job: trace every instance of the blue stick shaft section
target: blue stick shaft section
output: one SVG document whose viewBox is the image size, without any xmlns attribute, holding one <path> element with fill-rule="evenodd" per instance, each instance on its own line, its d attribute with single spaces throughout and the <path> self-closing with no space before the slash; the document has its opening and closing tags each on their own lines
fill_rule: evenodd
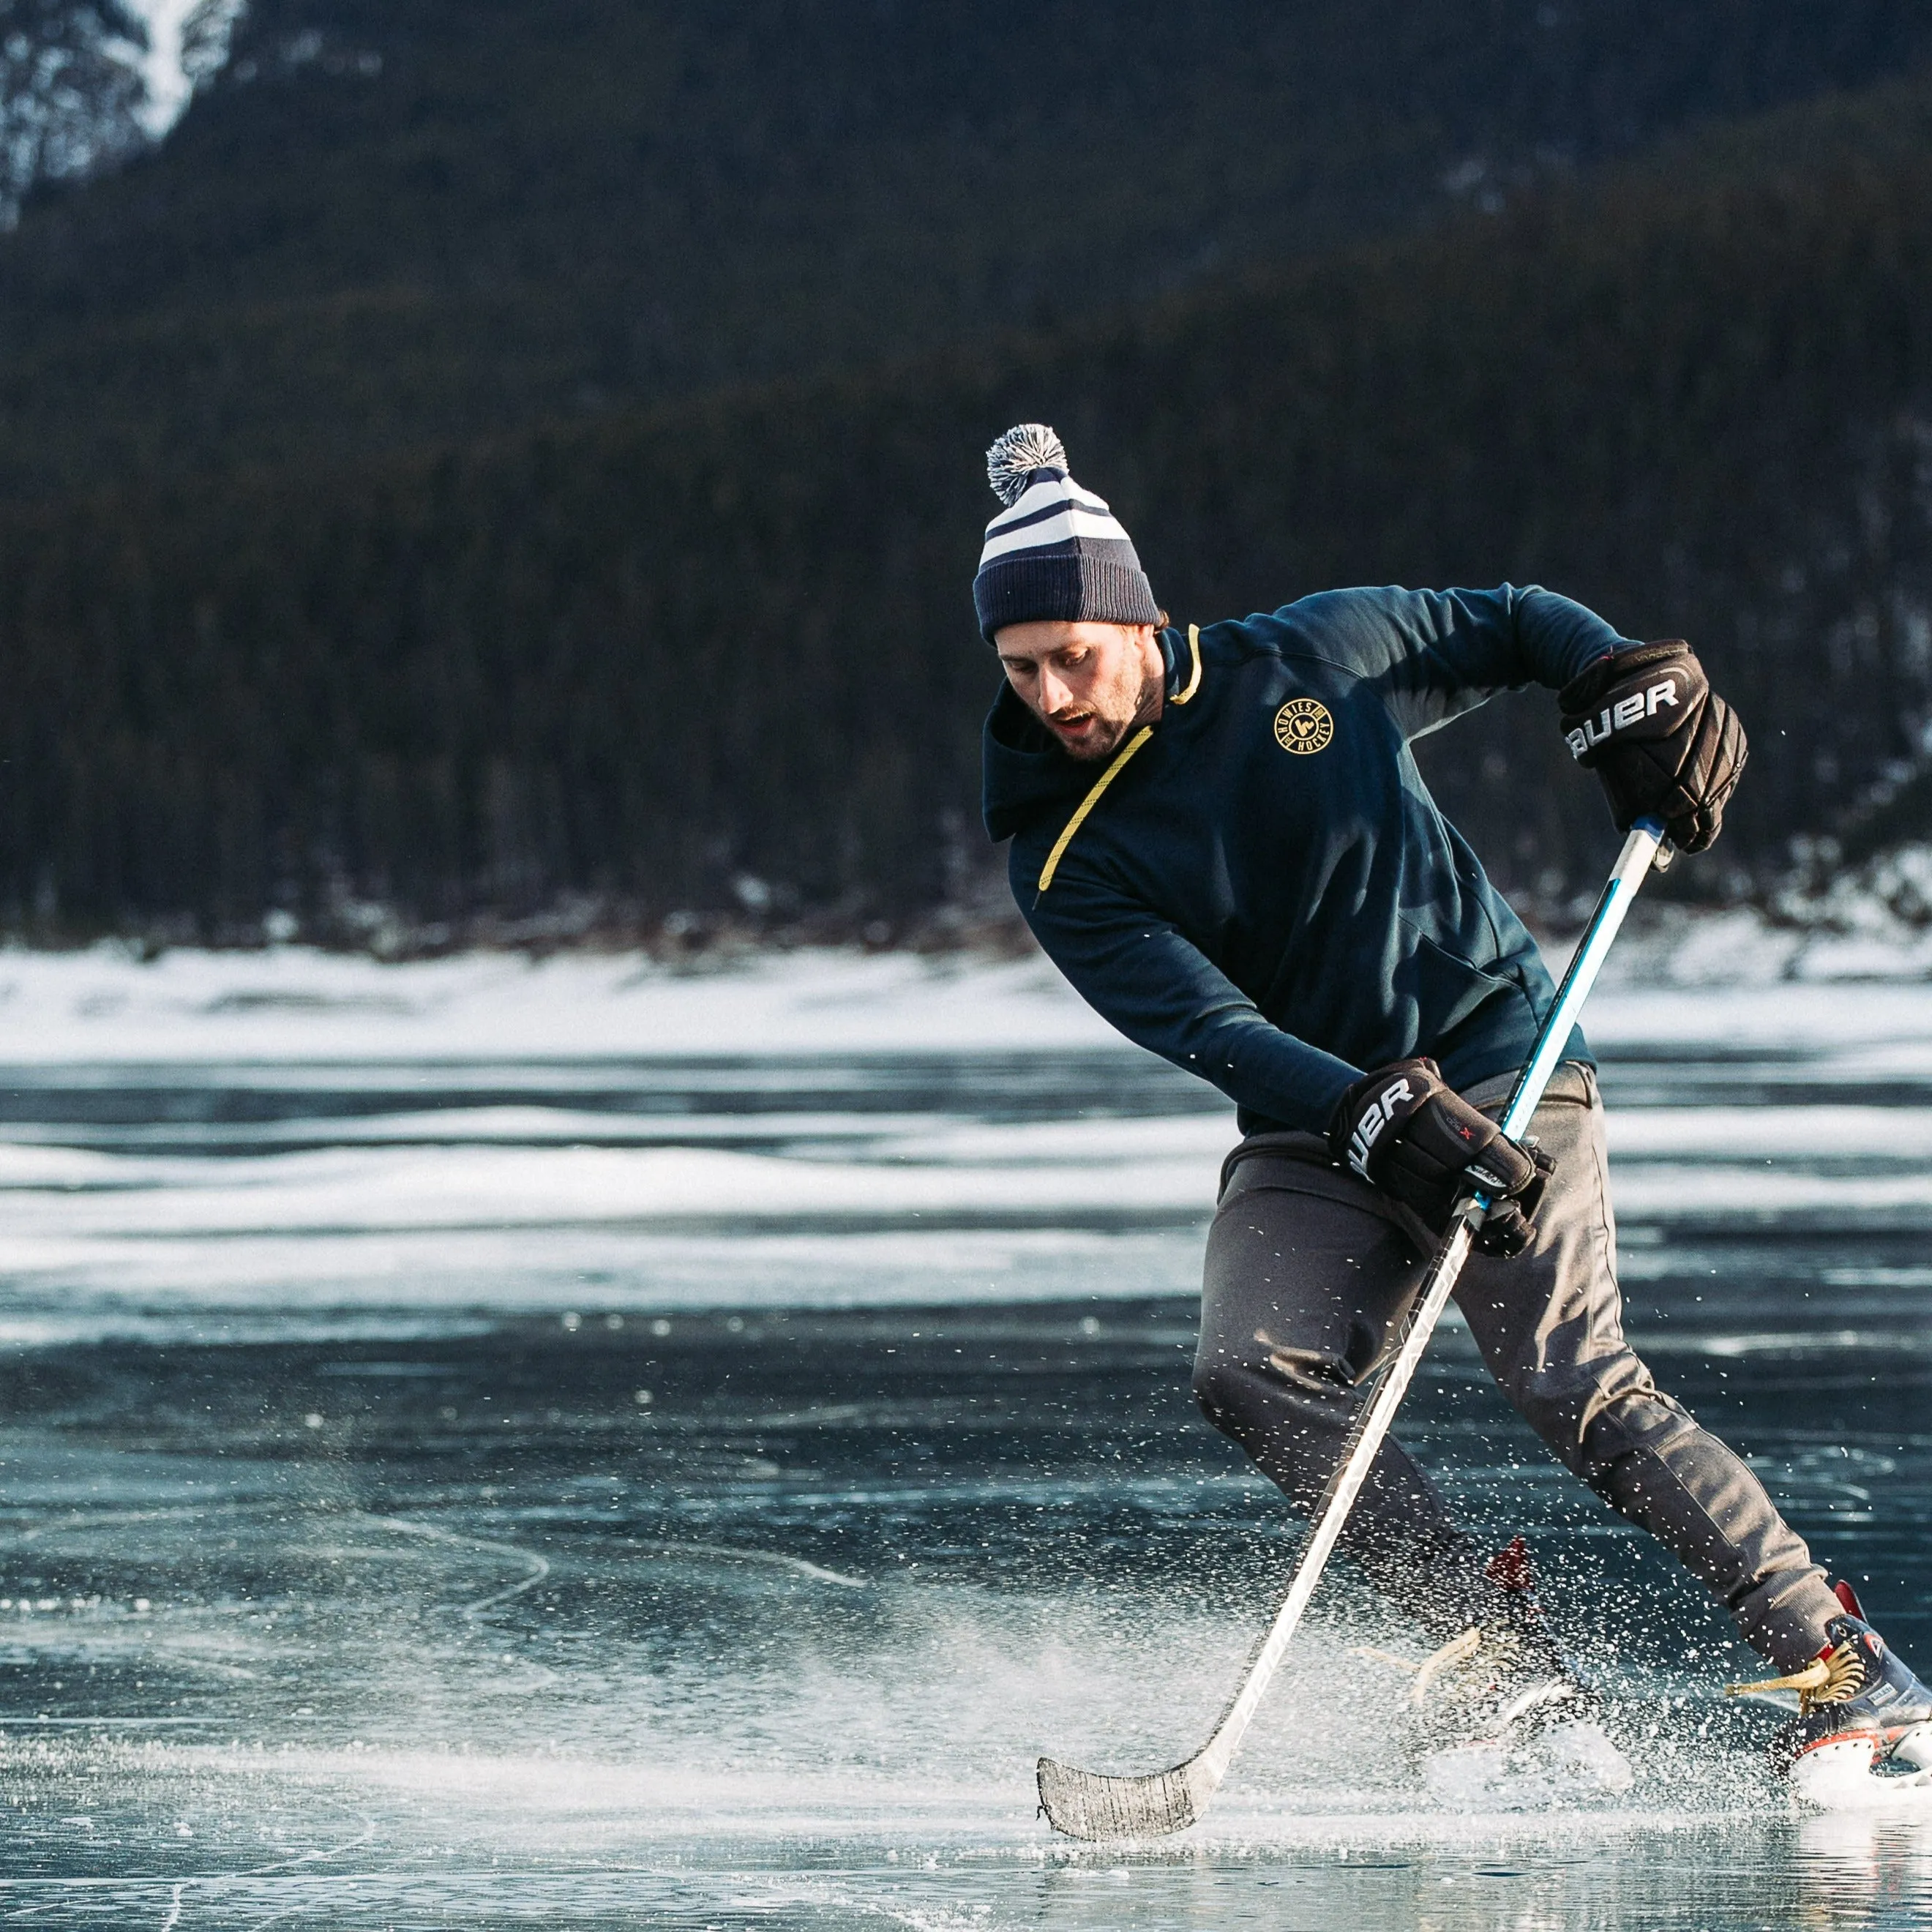
<svg viewBox="0 0 1932 1932">
<path fill-rule="evenodd" d="M 1500 1124 L 1504 1133 L 1518 1138 L 1527 1130 L 1537 1106 L 1568 1045 L 1568 1040 L 1640 886 L 1662 844 L 1663 826 L 1654 820 L 1643 820 L 1633 826 L 1579 943 L 1531 1059 L 1520 1076 Z"/>
</svg>

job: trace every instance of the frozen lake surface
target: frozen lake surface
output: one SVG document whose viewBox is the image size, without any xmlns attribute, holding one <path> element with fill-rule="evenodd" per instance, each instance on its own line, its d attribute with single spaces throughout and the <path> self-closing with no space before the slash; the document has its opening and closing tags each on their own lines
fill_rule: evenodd
<svg viewBox="0 0 1932 1932">
<path fill-rule="evenodd" d="M 1532 1539 L 1552 1610 L 1615 1700 L 1641 1774 L 1620 1798 L 1508 1783 L 1457 1796 L 1418 1791 L 1386 1747 L 1402 1683 L 1350 1648 L 1416 1647 L 1336 1574 L 1205 1828 L 1158 1852 L 1073 1847 L 1034 1817 L 1030 1764 L 1041 1750 L 1108 1768 L 1148 1769 L 1192 1750 L 1214 1718 L 1292 1562 L 1298 1530 L 1187 1399 L 1200 1243 L 1232 1115 L 1210 1091 L 1118 1044 L 1036 964 L 964 968 L 896 958 L 794 958 L 722 977 L 669 976 L 625 961 L 467 959 L 394 969 L 291 952 L 245 958 L 0 956 L 0 1338 L 8 1348 L 0 1492 L 0 1921 L 53 1925 L 1596 1928 L 1907 1927 L 1932 1920 L 1932 1816 L 1797 1816 L 1754 1756 L 1778 1714 L 1718 1694 L 1753 1662 L 1688 1584 L 1557 1468 L 1488 1387 L 1460 1328 L 1439 1337 L 1406 1432 L 1480 1526 Z M 1670 988 L 1635 980 L 1601 994 L 1591 1020 L 1611 1102 L 1631 1328 L 1661 1378 L 1760 1463 L 1816 1548 L 1907 1652 L 1932 1660 L 1932 986 L 1870 983 Z"/>
</svg>

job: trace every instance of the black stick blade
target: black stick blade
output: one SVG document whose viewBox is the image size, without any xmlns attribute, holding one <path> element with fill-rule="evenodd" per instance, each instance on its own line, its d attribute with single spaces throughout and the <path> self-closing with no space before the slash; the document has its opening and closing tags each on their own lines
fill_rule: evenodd
<svg viewBox="0 0 1932 1932">
<path fill-rule="evenodd" d="M 1197 1821 L 1219 1780 L 1212 1778 L 1196 1760 L 1162 1772 L 1144 1776 L 1114 1777 L 1090 1773 L 1043 1756 L 1037 1762 L 1037 1779 L 1041 1808 L 1054 1828 L 1066 1835 L 1088 1840 L 1162 1837 L 1180 1832 Z"/>
</svg>

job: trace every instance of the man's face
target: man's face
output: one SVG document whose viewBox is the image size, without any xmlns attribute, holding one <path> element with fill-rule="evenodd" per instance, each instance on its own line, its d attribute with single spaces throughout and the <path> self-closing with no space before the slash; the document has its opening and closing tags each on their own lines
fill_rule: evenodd
<svg viewBox="0 0 1932 1932">
<path fill-rule="evenodd" d="M 996 633 L 995 643 L 1004 669 L 1015 692 L 1072 758 L 1095 761 L 1110 756 L 1136 722 L 1158 714 L 1166 669 L 1151 626 L 1130 626 L 1099 622 L 1046 620 L 1009 626 Z"/>
</svg>

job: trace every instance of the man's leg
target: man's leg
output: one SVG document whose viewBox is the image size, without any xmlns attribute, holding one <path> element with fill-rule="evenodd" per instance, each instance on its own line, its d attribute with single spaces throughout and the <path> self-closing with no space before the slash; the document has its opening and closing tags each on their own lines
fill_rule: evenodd
<svg viewBox="0 0 1932 1932">
<path fill-rule="evenodd" d="M 1810 1554 L 1746 1464 L 1655 1384 L 1623 1335 L 1600 1102 L 1588 1070 L 1570 1064 L 1558 1070 L 1532 1129 L 1556 1164 L 1530 1251 L 1508 1262 L 1472 1256 L 1455 1295 L 1497 1383 L 1561 1460 L 1614 1508 L 1654 1534 L 1732 1612 L 1748 1642 L 1781 1669 L 1795 1669 L 1816 1655 L 1826 1642 L 1826 1625 L 1841 1609 Z M 1499 1106 L 1511 1083 L 1504 1080 L 1466 1096 L 1480 1106 Z"/>
<path fill-rule="evenodd" d="M 1210 1420 L 1243 1446 L 1301 1514 L 1311 1514 L 1341 1454 L 1367 1377 L 1419 1286 L 1423 1258 L 1393 1208 L 1364 1182 L 1335 1166 L 1318 1136 L 1285 1134 L 1256 1137 L 1232 1158 L 1208 1244 L 1193 1391 Z M 1502 1592 L 1485 1577 L 1484 1552 L 1455 1525 L 1434 1485 L 1392 1437 L 1384 1442 L 1340 1544 L 1378 1589 L 1440 1641 L 1499 1614 Z"/>
</svg>

